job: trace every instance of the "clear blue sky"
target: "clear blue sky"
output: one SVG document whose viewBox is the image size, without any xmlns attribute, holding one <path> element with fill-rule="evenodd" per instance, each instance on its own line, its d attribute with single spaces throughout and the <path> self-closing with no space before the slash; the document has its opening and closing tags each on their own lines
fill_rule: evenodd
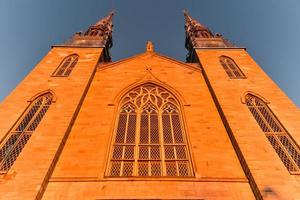
<svg viewBox="0 0 300 200">
<path fill-rule="evenodd" d="M 112 8 L 116 10 L 116 14 L 114 18 L 114 30 L 113 37 L 114 45 L 111 51 L 114 61 L 143 52 L 147 40 L 152 40 L 158 52 L 180 60 L 185 60 L 186 51 L 184 47 L 184 26 L 183 9 L 187 9 L 192 16 L 207 26 L 213 31 L 222 33 L 225 37 L 238 46 L 247 47 L 249 52 L 257 62 L 300 108 L 300 94 L 299 90 L 300 82 L 300 68 L 299 64 L 300 52 L 300 0 L 253 0 L 249 1 L 233 0 L 131 0 L 42 0 L 0 0 L 0 101 L 2 101 L 31 70 L 50 49 L 51 45 L 63 42 L 71 37 L 73 33 L 86 28 L 108 13 Z"/>
</svg>

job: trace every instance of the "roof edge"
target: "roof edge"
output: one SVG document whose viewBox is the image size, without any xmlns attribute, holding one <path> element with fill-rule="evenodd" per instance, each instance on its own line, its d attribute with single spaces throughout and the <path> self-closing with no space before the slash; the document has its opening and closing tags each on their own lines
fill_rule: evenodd
<svg viewBox="0 0 300 200">
<path fill-rule="evenodd" d="M 146 55 L 152 55 L 157 56 L 163 59 L 179 64 L 185 66 L 194 70 L 202 71 L 201 67 L 200 69 L 200 64 L 196 63 L 186 63 L 175 59 L 168 56 L 163 55 L 156 52 L 146 52 L 139 54 L 126 58 L 119 60 L 115 62 L 107 63 L 100 63 L 98 66 L 97 71 L 105 70 L 106 69 L 114 66 L 124 62 L 127 62 L 136 58 Z M 194 66 L 196 65 L 199 65 L 199 67 Z"/>
</svg>

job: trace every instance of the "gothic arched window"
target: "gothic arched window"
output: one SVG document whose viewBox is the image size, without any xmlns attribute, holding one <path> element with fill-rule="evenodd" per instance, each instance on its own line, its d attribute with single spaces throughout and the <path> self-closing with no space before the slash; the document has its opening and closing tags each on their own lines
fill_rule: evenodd
<svg viewBox="0 0 300 200">
<path fill-rule="evenodd" d="M 300 173 L 300 151 L 298 146 L 290 136 L 283 126 L 263 100 L 251 94 L 247 94 L 245 98 L 246 100 L 246 104 L 253 116 L 257 122 L 261 129 L 265 134 L 270 143 L 276 152 L 287 169 L 292 173 Z"/>
<path fill-rule="evenodd" d="M 34 101 L 31 102 L 29 106 L 22 115 L 16 123 L 2 143 L 0 145 L 0 173 L 6 173 L 10 168 L 13 164 L 24 147 L 37 127 L 50 106 L 52 102 L 53 96 L 50 92 L 37 97 Z"/>
<path fill-rule="evenodd" d="M 164 176 L 175 177 L 184 177 L 193 176 L 193 174 L 188 147 L 184 130 L 179 104 L 175 97 L 165 89 L 153 84 L 148 83 L 135 88 L 127 93 L 122 99 L 117 122 L 116 132 L 113 141 L 112 149 L 110 157 L 110 162 L 107 171 L 107 176 L 114 177 L 160 177 Z"/>
<path fill-rule="evenodd" d="M 234 60 L 226 56 L 220 56 L 219 59 L 220 62 L 225 71 L 229 77 L 229 78 L 234 79 L 242 79 L 246 78 L 246 77 L 234 61 Z"/>
<path fill-rule="evenodd" d="M 76 64 L 77 64 L 79 57 L 77 54 L 73 54 L 64 58 L 64 59 L 59 66 L 55 71 L 53 74 L 53 76 L 61 76 L 66 77 L 64 76 L 69 76 Z"/>
</svg>

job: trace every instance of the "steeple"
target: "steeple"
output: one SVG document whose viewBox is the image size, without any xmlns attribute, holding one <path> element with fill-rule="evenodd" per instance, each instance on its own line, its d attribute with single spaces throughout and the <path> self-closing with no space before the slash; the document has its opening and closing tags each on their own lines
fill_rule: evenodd
<svg viewBox="0 0 300 200">
<path fill-rule="evenodd" d="M 185 21 L 186 19 L 185 27 L 187 36 L 191 38 L 191 37 L 198 38 L 209 38 L 213 37 L 213 35 L 209 29 L 194 19 L 193 19 L 188 15 L 187 11 L 184 11 Z"/>
<path fill-rule="evenodd" d="M 112 40 L 112 36 L 113 26 L 112 19 L 114 15 L 113 11 L 108 14 L 109 15 L 104 18 L 101 19 L 93 25 L 91 25 L 83 34 L 81 31 L 76 33 L 71 39 L 63 44 L 63 45 L 68 46 L 89 47 L 103 47 L 104 49 L 104 57 L 103 57 L 106 62 L 111 60 L 111 57 L 109 53 L 109 49 L 113 46 Z"/>
<path fill-rule="evenodd" d="M 101 19 L 93 25 L 89 27 L 89 29 L 83 34 L 86 36 L 93 36 L 102 38 L 103 42 L 112 42 L 111 37 L 112 39 L 112 30 L 113 26 L 112 22 L 112 18 L 114 14 L 113 10 L 108 16 L 102 19 Z"/>
<path fill-rule="evenodd" d="M 220 47 L 221 48 L 232 47 L 234 46 L 230 42 L 223 38 L 222 34 L 216 33 L 215 35 L 206 27 L 190 16 L 187 11 L 184 11 L 185 21 L 185 29 L 186 35 L 185 46 L 186 48 L 189 52 L 187 56 L 187 61 L 191 61 L 193 56 L 193 50 L 196 48 L 209 48 L 211 47 L 216 48 Z"/>
</svg>

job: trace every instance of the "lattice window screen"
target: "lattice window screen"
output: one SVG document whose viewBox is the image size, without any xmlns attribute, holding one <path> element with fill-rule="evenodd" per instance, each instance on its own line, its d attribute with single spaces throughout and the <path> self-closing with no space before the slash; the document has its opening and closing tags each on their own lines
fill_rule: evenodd
<svg viewBox="0 0 300 200">
<path fill-rule="evenodd" d="M 234 61 L 234 60 L 226 56 L 220 56 L 219 60 L 225 71 L 229 77 L 229 78 L 234 79 L 242 79 L 246 78 L 246 77 Z"/>
<path fill-rule="evenodd" d="M 257 97 L 253 95 L 248 94 L 246 97 L 246 104 L 255 119 L 262 130 L 265 134 L 270 143 L 280 158 L 283 163 L 286 167 L 291 173 L 300 173 L 300 151 L 297 145 L 290 136 L 276 117 L 271 111 L 264 101 Z"/>
<path fill-rule="evenodd" d="M 39 124 L 52 102 L 53 97 L 51 93 L 47 93 L 35 99 L 30 105 L 21 117 L 8 135 L 6 139 L 1 143 L 0 148 L 0 173 L 6 173 L 10 168 L 13 164 L 30 138 L 32 134 Z"/>
<path fill-rule="evenodd" d="M 53 74 L 53 76 L 61 76 L 66 77 L 64 76 L 69 76 L 76 64 L 77 64 L 79 57 L 77 54 L 73 54 L 68 56 L 62 61 L 62 62 Z"/>
<path fill-rule="evenodd" d="M 113 148 L 111 163 L 111 176 L 132 176 L 133 174 L 134 156 L 135 151 L 136 123 L 136 112 L 134 106 L 130 104 L 126 104 L 121 110 L 119 117 L 118 126 L 114 143 Z"/>
<path fill-rule="evenodd" d="M 123 98 L 121 102 L 123 106 L 121 107 L 113 145 L 111 154 L 110 163 L 107 170 L 107 175 L 113 177 L 127 176 L 138 177 L 159 177 L 163 176 L 178 177 L 187 177 L 193 175 L 188 147 L 186 142 L 183 125 L 182 125 L 178 102 L 174 96 L 164 89 L 153 84 L 144 84 L 127 93 Z M 130 122 L 130 117 L 132 118 Z"/>
<path fill-rule="evenodd" d="M 138 153 L 138 176 L 162 176 L 162 170 L 161 149 L 159 139 L 158 115 L 158 111 L 152 104 L 148 103 L 142 110 L 141 114 L 140 131 L 140 138 L 138 148 L 139 148 Z"/>
<path fill-rule="evenodd" d="M 163 128 L 164 146 L 166 165 L 166 172 L 168 176 L 188 176 L 190 171 L 189 166 L 189 162 L 186 147 L 180 122 L 179 114 L 177 108 L 171 104 L 167 104 L 163 109 L 162 118 Z"/>
</svg>

